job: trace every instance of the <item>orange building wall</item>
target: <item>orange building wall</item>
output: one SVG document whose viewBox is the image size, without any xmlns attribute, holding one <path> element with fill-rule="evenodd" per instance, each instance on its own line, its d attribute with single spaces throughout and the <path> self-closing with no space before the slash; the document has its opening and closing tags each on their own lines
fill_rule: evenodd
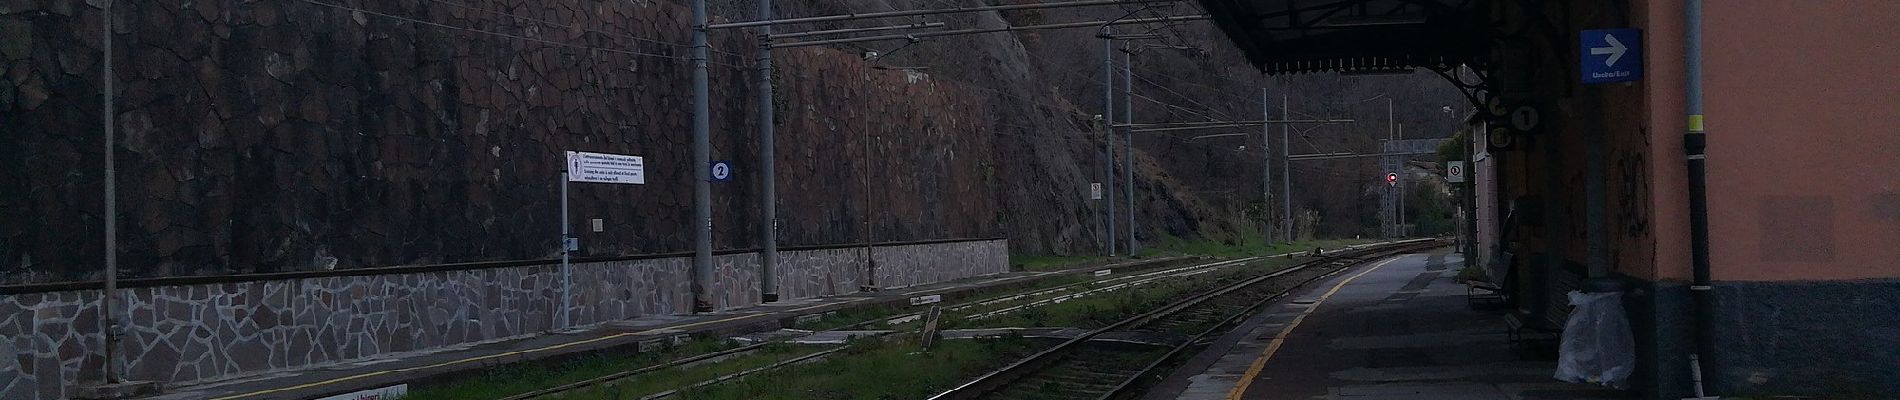
<svg viewBox="0 0 1900 400">
<path fill-rule="evenodd" d="M 1709 200 L 1713 278 L 1720 281 L 1839 280 L 1900 277 L 1900 32 L 1900 4 L 1887 0 L 1811 1 L 1705 2 L 1703 45 L 1705 110 L 1709 140 Z M 1682 4 L 1673 0 L 1634 1 L 1638 22 L 1645 27 L 1647 108 L 1651 140 L 1657 252 L 1655 278 L 1662 280 L 1686 280 L 1689 274 L 1686 189 L 1682 152 Z"/>
<path fill-rule="evenodd" d="M 1688 281 L 1691 277 L 1689 244 L 1686 161 L 1684 157 L 1682 135 L 1686 130 L 1684 112 L 1683 6 L 1680 0 L 1633 0 L 1633 24 L 1645 29 L 1643 33 L 1645 60 L 1644 90 L 1647 96 L 1647 127 L 1651 152 L 1648 160 L 1653 218 L 1651 228 L 1655 246 L 1654 265 L 1648 274 L 1631 274 L 1659 281 Z"/>
</svg>

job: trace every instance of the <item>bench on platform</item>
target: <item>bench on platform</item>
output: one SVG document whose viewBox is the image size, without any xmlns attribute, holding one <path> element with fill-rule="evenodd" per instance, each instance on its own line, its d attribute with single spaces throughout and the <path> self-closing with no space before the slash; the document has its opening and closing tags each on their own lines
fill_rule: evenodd
<svg viewBox="0 0 1900 400">
<path fill-rule="evenodd" d="M 1498 305 L 1504 302 L 1503 290 L 1501 286 L 1491 282 L 1475 280 L 1469 280 L 1465 282 L 1467 289 L 1467 300 L 1468 306 L 1475 308 L 1481 305 Z"/>
<path fill-rule="evenodd" d="M 1554 342 L 1558 340 L 1561 332 L 1560 330 L 1542 326 L 1528 324 L 1516 313 L 1508 313 L 1503 316 L 1507 327 L 1507 336 L 1512 344 L 1523 344 L 1527 345 Z"/>
</svg>

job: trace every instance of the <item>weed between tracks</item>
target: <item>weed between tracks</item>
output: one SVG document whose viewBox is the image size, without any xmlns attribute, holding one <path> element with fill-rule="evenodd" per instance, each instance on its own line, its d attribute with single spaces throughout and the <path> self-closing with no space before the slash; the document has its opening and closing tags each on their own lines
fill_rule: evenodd
<svg viewBox="0 0 1900 400">
<path fill-rule="evenodd" d="M 1139 251 L 1134 258 L 1156 258 L 1175 255 L 1192 255 L 1225 258 L 1235 258 L 1307 251 L 1317 247 L 1332 250 L 1336 250 L 1348 245 L 1355 245 L 1376 242 L 1378 239 L 1340 239 L 1308 240 L 1289 243 L 1265 243 L 1258 232 L 1242 233 L 1235 238 L 1225 239 L 1198 238 L 1190 239 L 1168 236 L 1155 240 Z M 1011 254 L 1010 264 L 1023 271 L 1044 271 L 1070 268 L 1091 263 L 1109 263 L 1119 259 L 1097 255 L 1027 255 Z"/>
<path fill-rule="evenodd" d="M 884 329 L 885 325 L 881 318 L 906 312 L 906 308 L 891 306 L 880 306 L 860 309 L 851 309 L 828 313 L 814 320 L 795 322 L 791 328 L 818 331 L 845 329 Z M 878 320 L 864 326 L 856 328 L 850 328 L 855 324 L 874 319 Z"/>
<path fill-rule="evenodd" d="M 976 321 L 947 317 L 944 321 L 945 328 L 1044 327 L 1063 327 L 1096 328 L 1145 312 L 1192 295 L 1243 279 L 1277 271 L 1305 259 L 1268 259 L 1251 262 L 1244 265 L 1187 277 L 1168 279 L 1027 309 L 1013 313 Z"/>
<path fill-rule="evenodd" d="M 1174 254 L 1187 254 L 1217 257 L 1234 258 L 1309 251 L 1317 247 L 1335 251 L 1348 245 L 1364 244 L 1379 241 L 1374 239 L 1337 239 L 1301 241 L 1289 243 L 1266 244 L 1257 231 L 1241 235 L 1237 238 L 1220 241 L 1212 239 L 1183 239 L 1171 236 L 1162 238 L 1159 242 L 1142 249 L 1138 255 L 1145 257 L 1150 257 Z"/>
<path fill-rule="evenodd" d="M 737 381 L 684 392 L 678 397 L 684 399 L 916 399 L 926 398 L 1047 347 L 1051 342 L 1017 337 L 988 340 L 940 340 L 931 351 L 922 351 L 913 334 L 885 341 L 865 340 L 854 342 L 850 348 L 818 362 L 780 369 Z"/>
<path fill-rule="evenodd" d="M 614 373 L 663 363 L 672 360 L 739 347 L 727 340 L 694 340 L 666 350 L 630 355 L 591 355 L 557 365 L 532 365 L 522 364 L 497 366 L 482 371 L 479 376 L 439 386 L 421 388 L 405 396 L 403 400 L 449 400 L 494 399 L 589 379 Z"/>
<path fill-rule="evenodd" d="M 1091 263 L 1100 263 L 1108 261 L 1108 257 L 1096 255 L 1011 255 L 1010 264 L 1023 271 L 1046 271 L 1064 269 Z"/>
<path fill-rule="evenodd" d="M 554 399 L 603 400 L 637 399 L 669 390 L 686 387 L 696 383 L 769 365 L 826 349 L 832 346 L 798 345 L 775 343 L 748 354 L 714 362 L 703 362 L 681 368 L 672 368 L 639 375 L 612 384 L 589 387 L 550 397 Z M 698 398 L 694 397 L 676 397 L 681 398 Z"/>
<path fill-rule="evenodd" d="M 1023 338 L 942 341 L 937 350 L 918 354 L 914 339 L 861 343 L 821 363 L 791 368 L 809 374 L 816 370 L 820 376 L 794 377 L 781 371 L 690 392 L 679 398 L 788 398 L 922 398 L 1046 346 L 1044 342 Z M 945 328 L 1017 326 L 1057 326 L 1098 327 L 1233 280 L 1277 270 L 1304 259 L 1270 259 L 1182 279 L 1173 279 L 1029 309 L 1015 314 L 978 321 L 966 321 L 947 313 L 943 322 Z M 696 340 L 670 350 L 634 355 L 595 355 L 558 365 L 498 366 L 483 372 L 480 377 L 412 392 L 405 400 L 468 399 L 493 399 L 737 347 L 726 340 Z M 630 399 L 810 353 L 810 347 L 780 346 L 777 351 L 709 363 L 703 367 L 654 372 L 616 386 L 618 390 L 600 389 L 563 398 Z M 1317 246 L 1333 249 L 1370 240 L 1333 240 L 1270 246 L 1234 246 L 1205 241 L 1171 240 L 1151 248 L 1143 254 L 1183 253 L 1222 256 L 1247 256 L 1308 249 Z M 797 325 L 805 329 L 838 329 L 857 322 L 912 312 L 921 309 L 889 307 L 840 313 Z M 977 297 L 1035 291 L 1094 279 L 1084 274 L 1046 280 L 1025 288 L 978 292 Z M 1033 261 L 1040 265 L 1075 264 L 1101 258 L 1083 257 L 1051 257 Z M 964 314 L 1021 304 L 1030 299 L 955 313 Z M 915 329 L 916 322 L 894 327 L 905 330 Z M 877 321 L 869 329 L 891 328 Z M 1093 285 L 1081 285 L 1076 291 L 1089 290 Z"/>
</svg>

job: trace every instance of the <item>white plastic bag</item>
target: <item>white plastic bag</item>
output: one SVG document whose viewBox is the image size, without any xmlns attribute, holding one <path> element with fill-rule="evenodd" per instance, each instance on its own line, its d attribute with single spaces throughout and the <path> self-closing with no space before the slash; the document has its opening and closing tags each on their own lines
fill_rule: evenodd
<svg viewBox="0 0 1900 400">
<path fill-rule="evenodd" d="M 1587 293 L 1572 290 L 1568 295 L 1570 304 L 1574 307 L 1563 330 L 1557 369 L 1554 377 L 1559 380 L 1576 383 L 1591 383 L 1619 389 L 1626 389 L 1635 363 L 1634 346 L 1631 328 L 1621 303 L 1621 292 Z"/>
</svg>

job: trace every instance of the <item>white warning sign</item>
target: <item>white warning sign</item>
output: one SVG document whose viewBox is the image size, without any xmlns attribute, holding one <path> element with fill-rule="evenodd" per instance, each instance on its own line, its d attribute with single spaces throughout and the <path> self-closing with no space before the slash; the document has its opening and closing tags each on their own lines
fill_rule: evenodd
<svg viewBox="0 0 1900 400">
<path fill-rule="evenodd" d="M 569 181 L 574 182 L 612 183 L 619 184 L 645 184 L 643 158 L 638 156 L 569 151 L 566 152 Z"/>
</svg>

